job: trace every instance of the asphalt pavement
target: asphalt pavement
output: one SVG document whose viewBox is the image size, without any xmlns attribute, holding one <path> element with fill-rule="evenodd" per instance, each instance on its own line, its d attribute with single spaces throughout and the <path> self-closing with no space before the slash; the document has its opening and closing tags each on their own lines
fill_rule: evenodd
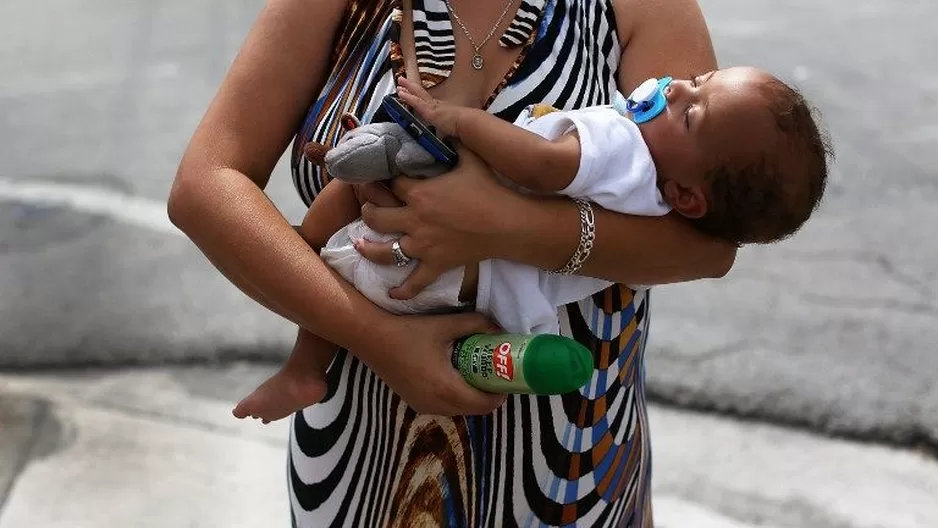
<svg viewBox="0 0 938 528">
<path fill-rule="evenodd" d="M 745 248 L 729 278 L 654 289 L 648 389 L 658 401 L 804 427 L 821 432 L 906 445 L 938 446 L 938 307 L 938 251 L 932 224 L 938 217 L 938 67 L 938 35 L 932 30 L 938 3 L 918 0 L 889 3 L 876 0 L 702 0 L 722 65 L 759 65 L 798 85 L 821 110 L 838 154 L 823 208 L 800 235 L 778 246 Z M 39 368 L 209 363 L 246 359 L 278 360 L 286 354 L 293 328 L 259 308 L 226 282 L 193 246 L 166 221 L 163 206 L 180 155 L 261 3 L 218 0 L 164 0 L 160 2 L 121 2 L 113 0 L 4 0 L 0 7 L 0 368 L 10 372 Z M 1 386 L 2 410 L 20 418 L 2 431 L 4 439 L 31 434 L 31 419 L 50 405 L 44 398 L 26 398 L 10 405 Z M 268 192 L 291 221 L 303 214 L 284 163 L 280 163 Z M 4 485 L 5 460 L 0 461 L 0 491 Z"/>
<path fill-rule="evenodd" d="M 745 248 L 727 279 L 657 289 L 652 319 L 649 388 L 659 400 L 805 426 L 826 432 L 914 444 L 938 445 L 938 263 L 934 223 L 938 218 L 938 63 L 933 56 L 938 46 L 938 35 L 927 21 L 938 17 L 938 3 L 927 1 L 882 2 L 878 0 L 756 1 L 702 0 L 722 65 L 757 64 L 795 83 L 820 110 L 832 136 L 837 155 L 823 207 L 800 234 L 777 246 Z"/>
<path fill-rule="evenodd" d="M 235 290 L 165 218 L 165 201 L 182 151 L 262 3 L 246 2 L 169 0 L 153 2 L 42 0 L 5 0 L 0 7 L 0 268 L 0 367 L 171 362 L 239 357 L 269 358 L 281 355 L 291 328 Z M 302 217 L 303 208 L 292 189 L 287 169 L 281 164 L 270 191 L 293 221 Z M 126 207 L 127 200 L 136 200 L 136 207 Z"/>
</svg>

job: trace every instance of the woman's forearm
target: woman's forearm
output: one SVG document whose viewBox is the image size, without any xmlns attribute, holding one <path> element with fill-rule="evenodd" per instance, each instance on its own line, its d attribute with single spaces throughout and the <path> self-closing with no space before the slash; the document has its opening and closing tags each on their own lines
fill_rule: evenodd
<svg viewBox="0 0 938 528">
<path fill-rule="evenodd" d="M 317 335 L 346 348 L 357 349 L 367 332 L 372 332 L 387 315 L 370 302 L 329 268 L 286 220 L 258 187 L 246 177 L 231 170 L 221 170 L 214 173 L 189 177 L 178 177 L 170 198 L 169 209 L 171 220 L 190 237 L 211 262 L 245 293 L 266 307 Z"/>
<path fill-rule="evenodd" d="M 274 167 L 289 144 L 309 108 L 311 95 L 319 91 L 327 65 L 332 38 L 347 4 L 336 0 L 267 0 L 194 135 L 178 169 L 169 201 L 170 219 L 187 234 L 213 264 L 237 287 L 267 308 L 334 343 L 347 348 L 358 348 L 361 330 L 384 314 L 335 275 L 287 222 L 263 192 Z M 309 75 L 297 75 L 296 71 L 307 71 Z"/>
<path fill-rule="evenodd" d="M 621 283 L 650 285 L 683 282 L 704 278 L 714 278 L 724 276 L 732 266 L 736 253 L 735 247 L 699 233 L 678 216 L 652 217 L 626 215 L 610 212 L 595 206 L 596 238 L 590 255 L 579 274 L 601 278 Z M 497 244 L 498 258 L 524 263 L 544 269 L 557 269 L 563 266 L 574 252 L 579 240 L 581 227 L 577 206 L 567 199 L 536 199 L 522 196 L 512 216 L 514 223 L 507 227 Z"/>
</svg>

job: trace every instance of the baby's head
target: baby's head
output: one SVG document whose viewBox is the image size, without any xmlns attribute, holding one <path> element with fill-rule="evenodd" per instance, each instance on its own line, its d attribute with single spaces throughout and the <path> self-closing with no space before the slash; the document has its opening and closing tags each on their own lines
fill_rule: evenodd
<svg viewBox="0 0 938 528">
<path fill-rule="evenodd" d="M 753 68 L 730 68 L 704 74 L 689 80 L 674 80 L 664 92 L 669 105 L 661 115 L 641 125 L 640 129 L 655 162 L 662 192 L 670 205 L 678 212 L 691 219 L 705 232 L 738 244 L 775 242 L 794 234 L 817 208 L 826 185 L 829 146 L 803 97 L 796 91 L 769 74 Z"/>
</svg>

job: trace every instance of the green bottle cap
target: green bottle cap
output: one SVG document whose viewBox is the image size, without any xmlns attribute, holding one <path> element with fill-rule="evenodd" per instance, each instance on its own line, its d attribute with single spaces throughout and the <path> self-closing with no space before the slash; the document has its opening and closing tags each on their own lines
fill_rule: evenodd
<svg viewBox="0 0 938 528">
<path fill-rule="evenodd" d="M 523 360 L 524 379 L 534 394 L 561 394 L 575 391 L 584 385 L 592 375 L 594 365 L 592 353 L 584 346 L 572 339 L 557 335 L 546 334 L 533 337 L 525 349 Z"/>
</svg>

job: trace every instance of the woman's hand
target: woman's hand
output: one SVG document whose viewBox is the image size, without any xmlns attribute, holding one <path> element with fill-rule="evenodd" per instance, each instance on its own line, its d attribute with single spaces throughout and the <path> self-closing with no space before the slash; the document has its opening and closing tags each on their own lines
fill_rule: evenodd
<svg viewBox="0 0 938 528">
<path fill-rule="evenodd" d="M 386 188 L 376 184 L 362 189 L 362 196 L 367 203 L 362 207 L 362 218 L 368 226 L 381 233 L 403 233 L 399 243 L 402 251 L 408 256 L 420 260 L 419 266 L 402 285 L 390 291 L 392 298 L 410 299 L 443 273 L 457 267 L 476 263 L 500 255 L 498 245 L 506 242 L 504 232 L 511 232 L 510 223 L 519 221 L 517 204 L 526 199 L 496 182 L 489 168 L 475 154 L 458 145 L 460 162 L 453 171 L 435 178 L 420 180 L 399 177 L 394 180 L 391 189 L 404 206 L 395 206 L 396 200 Z M 362 241 L 357 248 L 364 257 L 377 264 L 392 265 L 391 244 Z"/>
<path fill-rule="evenodd" d="M 448 416 L 488 414 L 503 404 L 507 396 L 478 391 L 469 385 L 452 365 L 451 358 L 454 340 L 471 334 L 498 331 L 497 327 L 479 313 L 424 316 L 393 316 L 374 333 L 373 344 L 368 350 L 352 351 L 361 359 L 397 394 L 418 413 Z"/>
</svg>

